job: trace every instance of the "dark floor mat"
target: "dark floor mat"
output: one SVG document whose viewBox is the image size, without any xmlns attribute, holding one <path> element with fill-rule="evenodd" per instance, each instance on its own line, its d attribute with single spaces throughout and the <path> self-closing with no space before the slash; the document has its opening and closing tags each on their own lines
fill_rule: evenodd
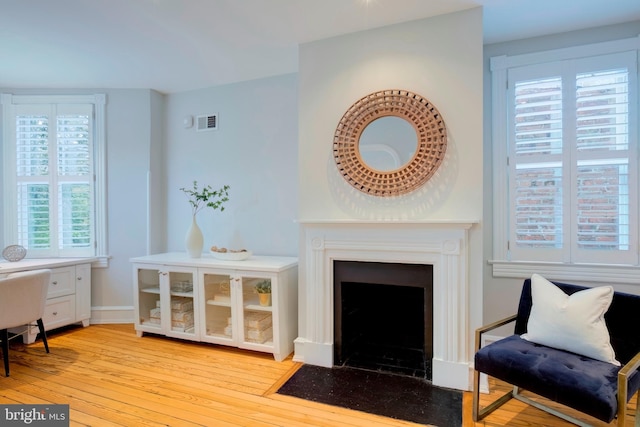
<svg viewBox="0 0 640 427">
<path fill-rule="evenodd" d="M 326 368 L 309 365 L 303 365 L 278 391 L 277 393 L 314 401 L 403 420 L 442 427 L 457 427 L 462 425 L 462 395 L 460 391 L 435 387 L 428 381 L 416 378 L 344 367 Z"/>
</svg>

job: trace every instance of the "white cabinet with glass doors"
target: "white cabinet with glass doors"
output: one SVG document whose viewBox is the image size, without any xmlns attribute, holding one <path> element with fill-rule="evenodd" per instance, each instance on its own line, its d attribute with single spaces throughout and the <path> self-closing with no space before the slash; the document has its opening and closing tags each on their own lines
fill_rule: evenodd
<svg viewBox="0 0 640 427">
<path fill-rule="evenodd" d="M 176 266 L 145 264 L 134 264 L 134 280 L 136 290 L 134 294 L 134 304 L 136 312 L 135 328 L 138 336 L 142 336 L 144 332 L 191 340 L 199 340 L 199 329 L 197 325 L 197 307 L 196 302 L 197 288 L 196 284 L 197 272 L 195 268 Z"/>
<path fill-rule="evenodd" d="M 287 324 L 293 320 L 285 314 L 289 295 L 280 295 L 288 292 L 291 282 L 287 283 L 287 276 L 282 274 L 248 271 L 223 271 L 212 269 L 199 269 L 203 293 L 200 310 L 203 328 L 201 341 L 234 346 L 247 349 L 273 353 L 276 360 L 283 360 L 293 349 L 288 343 L 296 339 L 287 333 Z M 260 304 L 256 286 L 260 282 L 271 283 L 271 303 Z"/>
<path fill-rule="evenodd" d="M 131 260 L 134 264 L 134 274 L 136 317 L 136 330 L 139 336 L 147 332 L 264 352 L 272 353 L 277 361 L 281 361 L 293 352 L 293 342 L 297 335 L 297 258 L 289 257 L 254 256 L 242 261 L 221 261 L 207 254 L 198 259 L 189 258 L 186 253 L 167 253 L 135 258 Z M 185 307 L 193 312 L 193 330 L 175 329 L 176 309 L 184 309 L 182 298 L 187 298 Z M 269 285 L 271 292 L 269 301 L 261 303 L 256 287 Z M 178 292 L 176 288 L 189 281 L 193 282 L 193 289 L 186 292 Z"/>
</svg>

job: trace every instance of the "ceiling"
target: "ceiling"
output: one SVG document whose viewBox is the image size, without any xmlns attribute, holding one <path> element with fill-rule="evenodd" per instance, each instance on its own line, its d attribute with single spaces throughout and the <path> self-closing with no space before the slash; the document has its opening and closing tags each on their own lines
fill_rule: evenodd
<svg viewBox="0 0 640 427">
<path fill-rule="evenodd" d="M 0 88 L 150 88 L 165 93 L 180 92 L 297 71 L 298 44 L 372 28 L 483 6 L 484 40 L 485 44 L 631 21 L 640 20 L 640 0 L 286 0 L 0 0 Z"/>
</svg>

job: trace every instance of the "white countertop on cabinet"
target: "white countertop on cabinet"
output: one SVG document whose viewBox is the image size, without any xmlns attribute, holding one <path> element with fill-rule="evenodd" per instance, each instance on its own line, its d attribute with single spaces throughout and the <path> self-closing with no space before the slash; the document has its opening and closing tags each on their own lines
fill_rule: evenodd
<svg viewBox="0 0 640 427">
<path fill-rule="evenodd" d="M 0 261 L 0 274 L 6 274 L 14 272 L 38 269 L 55 268 L 81 264 L 88 263 L 92 263 L 98 259 L 94 257 L 88 257 L 84 258 L 52 258 L 30 259 L 24 259 L 16 262 Z"/>
<path fill-rule="evenodd" d="M 161 264 L 169 264 L 175 266 L 179 266 L 205 268 L 224 268 L 238 270 L 278 272 L 286 270 L 297 265 L 298 261 L 297 257 L 267 256 L 253 255 L 246 260 L 236 261 L 218 260 L 208 253 L 203 253 L 200 258 L 192 258 L 185 252 L 171 252 L 131 258 L 130 261 L 136 263 Z"/>
</svg>

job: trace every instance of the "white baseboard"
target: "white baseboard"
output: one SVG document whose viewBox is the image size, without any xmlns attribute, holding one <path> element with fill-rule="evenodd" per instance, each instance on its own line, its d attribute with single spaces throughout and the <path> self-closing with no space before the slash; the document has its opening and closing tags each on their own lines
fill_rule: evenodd
<svg viewBox="0 0 640 427">
<path fill-rule="evenodd" d="M 293 361 L 300 362 L 307 364 L 331 368 L 333 365 L 333 344 L 317 343 L 309 341 L 303 337 L 299 337 L 294 340 L 294 354 Z"/>
<path fill-rule="evenodd" d="M 434 358 L 432 361 L 432 385 L 437 386 L 461 390 L 466 391 L 471 390 L 471 385 L 470 368 L 468 363 L 460 363 L 440 360 Z"/>
<path fill-rule="evenodd" d="M 135 311 L 133 306 L 103 306 L 97 307 L 93 306 L 91 310 L 91 324 L 125 324 L 134 323 L 135 315 Z"/>
</svg>

